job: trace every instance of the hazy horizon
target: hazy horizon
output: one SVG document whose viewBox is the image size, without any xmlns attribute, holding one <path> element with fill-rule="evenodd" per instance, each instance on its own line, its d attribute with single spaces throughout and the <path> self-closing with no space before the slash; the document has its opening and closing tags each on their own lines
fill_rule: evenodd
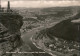
<svg viewBox="0 0 80 56">
<path fill-rule="evenodd" d="M 11 7 L 20 7 L 33 8 L 39 8 L 52 7 L 61 7 L 74 6 L 80 6 L 80 1 L 76 0 L 78 1 L 68 1 L 70 0 L 66 1 L 68 0 L 64 0 L 62 1 L 63 0 L 59 1 L 61 0 L 57 1 L 59 0 L 55 1 L 56 0 L 51 1 L 47 1 L 43 0 L 45 1 L 40 0 L 36 1 L 37 0 L 32 1 L 34 0 L 31 1 L 27 0 L 10 0 Z M 9 0 L 2 0 L 1 3 L 2 7 L 7 7 L 7 1 Z"/>
</svg>

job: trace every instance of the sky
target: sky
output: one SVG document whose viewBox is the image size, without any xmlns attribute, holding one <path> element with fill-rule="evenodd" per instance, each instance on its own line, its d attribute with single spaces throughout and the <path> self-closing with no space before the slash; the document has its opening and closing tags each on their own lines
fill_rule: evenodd
<svg viewBox="0 0 80 56">
<path fill-rule="evenodd" d="M 80 6 L 80 0 L 9 0 L 10 2 L 12 8 L 13 7 L 21 7 L 34 8 L 39 8 L 46 7 L 50 7 L 63 6 Z M 7 2 L 8 0 L 3 0 L 1 2 L 2 7 L 6 7 L 7 6 Z"/>
</svg>

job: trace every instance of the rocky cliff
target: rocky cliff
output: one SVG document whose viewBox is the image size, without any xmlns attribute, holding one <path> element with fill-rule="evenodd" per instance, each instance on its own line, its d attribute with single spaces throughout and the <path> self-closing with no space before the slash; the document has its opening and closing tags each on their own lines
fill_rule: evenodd
<svg viewBox="0 0 80 56">
<path fill-rule="evenodd" d="M 21 37 L 20 30 L 20 29 L 23 24 L 23 20 L 22 19 L 23 17 L 19 15 L 6 14 L 4 15 L 0 15 L 0 56 L 11 56 L 11 54 L 7 54 L 6 52 L 14 51 L 16 48 L 22 45 L 22 41 L 20 35 Z"/>
</svg>

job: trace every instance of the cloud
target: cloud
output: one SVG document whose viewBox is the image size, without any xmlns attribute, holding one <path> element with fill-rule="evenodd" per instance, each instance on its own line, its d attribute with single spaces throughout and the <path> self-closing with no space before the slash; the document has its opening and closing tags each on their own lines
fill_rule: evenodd
<svg viewBox="0 0 80 56">
<path fill-rule="evenodd" d="M 21 0 L 20 2 L 20 0 L 16 1 L 12 1 L 14 0 L 10 1 L 11 7 L 25 7 L 29 8 L 30 7 L 36 8 L 37 7 L 49 7 L 62 6 L 80 6 L 80 2 L 76 0 L 77 1 L 69 1 L 71 0 L 67 1 L 40 1 L 42 0 L 38 1 L 25 1 Z M 5 6 L 7 5 L 7 1 L 2 1 L 2 6 L 6 7 Z"/>
</svg>

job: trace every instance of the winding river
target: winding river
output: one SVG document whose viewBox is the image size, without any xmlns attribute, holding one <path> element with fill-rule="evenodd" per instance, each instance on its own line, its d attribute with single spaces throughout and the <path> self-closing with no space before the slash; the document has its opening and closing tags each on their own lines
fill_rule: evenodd
<svg viewBox="0 0 80 56">
<path fill-rule="evenodd" d="M 44 26 L 41 26 L 41 27 L 33 29 L 30 31 L 23 34 L 21 35 L 23 36 L 21 36 L 24 42 L 28 45 L 29 45 L 32 50 L 32 52 L 45 52 L 43 50 L 39 49 L 32 43 L 31 38 L 38 30 L 44 29 Z M 37 56 L 52 56 L 50 54 L 46 53 L 39 53 L 37 54 L 35 53 L 32 55 Z M 52 23 L 54 24 L 58 23 L 56 22 Z M 46 27 L 47 28 L 50 26 Z M 54 54 L 53 56 L 55 56 Z"/>
</svg>

